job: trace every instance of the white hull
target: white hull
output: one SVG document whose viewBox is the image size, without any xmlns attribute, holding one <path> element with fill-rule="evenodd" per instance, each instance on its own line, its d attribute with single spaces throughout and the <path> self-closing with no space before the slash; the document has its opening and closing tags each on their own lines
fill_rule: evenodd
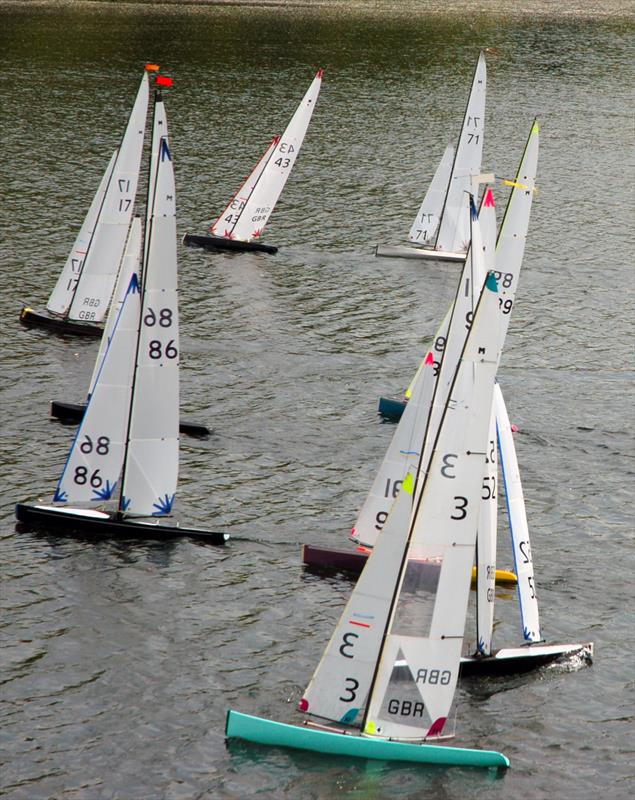
<svg viewBox="0 0 635 800">
<path fill-rule="evenodd" d="M 464 262 L 467 254 L 458 252 L 448 252 L 401 245 L 391 246 L 377 245 L 375 255 L 381 257 L 394 257 L 414 259 L 422 259 L 451 262 Z"/>
</svg>

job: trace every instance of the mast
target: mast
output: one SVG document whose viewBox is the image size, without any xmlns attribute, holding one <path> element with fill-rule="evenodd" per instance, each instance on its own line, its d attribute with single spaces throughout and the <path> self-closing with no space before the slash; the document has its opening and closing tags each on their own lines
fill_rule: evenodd
<svg viewBox="0 0 635 800">
<path fill-rule="evenodd" d="M 390 616 L 362 725 L 365 734 L 391 738 L 420 739 L 441 734 L 452 702 L 457 682 L 474 551 L 486 443 L 499 344 L 499 327 L 496 323 L 497 289 L 495 278 L 491 275 L 487 279 L 453 379 L 440 423 L 436 433 L 421 492 L 415 502 L 398 584 L 395 588 Z"/>
</svg>

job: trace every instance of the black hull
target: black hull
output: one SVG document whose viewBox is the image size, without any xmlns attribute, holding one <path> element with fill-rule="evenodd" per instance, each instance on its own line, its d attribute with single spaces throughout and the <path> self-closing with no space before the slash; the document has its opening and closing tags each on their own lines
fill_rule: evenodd
<svg viewBox="0 0 635 800">
<path fill-rule="evenodd" d="M 399 400 L 394 398 L 380 397 L 378 407 L 378 413 L 383 417 L 392 421 L 399 421 L 406 407 L 406 401 Z"/>
<path fill-rule="evenodd" d="M 592 663 L 593 644 L 587 643 L 579 645 L 545 646 L 538 645 L 506 650 L 502 649 L 494 652 L 492 656 L 463 658 L 460 664 L 460 677 L 500 676 L 525 673 L 572 656 L 580 656 L 588 663 Z"/>
<path fill-rule="evenodd" d="M 103 328 L 99 325 L 91 323 L 85 323 L 73 321 L 43 313 L 38 313 L 29 308 L 25 307 L 20 311 L 20 322 L 29 327 L 40 327 L 61 334 L 65 334 L 85 336 L 100 338 L 103 333 Z"/>
<path fill-rule="evenodd" d="M 183 243 L 188 246 L 203 248 L 215 252 L 264 252 L 270 254 L 277 254 L 278 247 L 257 242 L 247 242 L 229 239 L 222 237 L 185 234 L 183 238 Z"/>
<path fill-rule="evenodd" d="M 76 404 L 59 401 L 51 401 L 50 412 L 51 417 L 55 418 L 64 424 L 78 424 L 82 419 L 86 408 L 86 404 Z M 179 429 L 181 433 L 196 437 L 202 437 L 209 436 L 212 432 L 210 428 L 202 424 L 185 420 L 181 420 L 179 424 Z"/>
<path fill-rule="evenodd" d="M 79 514 L 75 515 L 61 510 L 42 508 L 18 503 L 15 508 L 16 519 L 27 526 L 35 528 L 44 528 L 49 532 L 61 533 L 83 537 L 90 536 L 135 539 L 167 540 L 179 537 L 195 538 L 210 544 L 221 545 L 229 538 L 227 534 L 175 526 L 152 524 L 116 519 L 113 514 L 106 518 L 90 518 Z"/>
</svg>

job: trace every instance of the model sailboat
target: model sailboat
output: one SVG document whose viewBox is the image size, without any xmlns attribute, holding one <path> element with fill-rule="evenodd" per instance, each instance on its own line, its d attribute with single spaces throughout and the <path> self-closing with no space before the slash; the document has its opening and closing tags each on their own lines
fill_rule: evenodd
<svg viewBox="0 0 635 800">
<path fill-rule="evenodd" d="M 73 424 L 81 422 L 86 410 L 87 404 L 92 394 L 111 340 L 120 311 L 128 295 L 128 290 L 133 274 L 138 273 L 140 261 L 140 251 L 142 239 L 141 221 L 139 217 L 135 217 L 132 222 L 128 239 L 119 272 L 115 289 L 100 344 L 99 350 L 89 385 L 86 403 L 75 403 L 53 400 L 50 405 L 50 415 L 65 424 Z M 179 419 L 179 432 L 194 436 L 203 437 L 210 434 L 210 429 L 201 423 Z"/>
<path fill-rule="evenodd" d="M 205 236 L 186 234 L 183 240 L 186 245 L 202 247 L 214 251 L 258 251 L 274 254 L 279 248 L 259 241 L 295 163 L 311 119 L 321 86 L 323 71 L 319 69 L 312 83 L 283 134 L 274 139 L 241 187 L 220 216 L 211 226 L 211 235 Z"/>
<path fill-rule="evenodd" d="M 53 505 L 16 505 L 16 516 L 19 521 L 76 533 L 165 539 L 174 536 L 191 536 L 221 545 L 228 538 L 226 534 L 163 524 L 163 518 L 171 515 L 178 477 L 179 363 L 179 337 L 177 284 L 175 186 L 164 103 L 158 90 L 155 97 L 142 277 L 140 282 L 138 269 L 141 247 L 139 220 L 133 223 L 128 239 L 127 266 L 131 276 L 92 386 L 89 401 L 55 492 Z"/>
<path fill-rule="evenodd" d="M 486 66 L 484 54 L 480 53 L 456 151 L 450 144 L 446 149 L 407 238 L 412 244 L 408 246 L 376 246 L 376 256 L 400 257 L 449 261 L 461 261 L 465 259 L 469 244 L 469 229 L 467 225 L 467 195 L 478 188 L 478 184 L 490 180 L 494 176 L 481 176 L 481 169 L 485 116 Z"/>
<path fill-rule="evenodd" d="M 46 312 L 37 312 L 27 306 L 21 310 L 20 319 L 26 325 L 42 327 L 65 333 L 94 336 L 102 336 L 101 325 L 108 310 L 133 215 L 145 132 L 149 93 L 148 69 L 159 69 L 154 65 L 148 65 L 144 73 L 129 120 L 119 147 L 113 154 L 108 165 L 56 285 L 48 300 Z"/>
<path fill-rule="evenodd" d="M 304 726 L 288 725 L 228 711 L 225 735 L 257 742 L 359 757 L 465 766 L 508 767 L 509 761 L 503 754 L 436 744 L 453 734 L 446 730 L 457 684 L 480 505 L 481 488 L 499 346 L 498 299 L 496 279 L 490 274 L 483 289 L 441 414 L 437 432 L 428 431 L 419 470 L 403 481 L 395 503 L 299 707 L 310 719 Z"/>
</svg>

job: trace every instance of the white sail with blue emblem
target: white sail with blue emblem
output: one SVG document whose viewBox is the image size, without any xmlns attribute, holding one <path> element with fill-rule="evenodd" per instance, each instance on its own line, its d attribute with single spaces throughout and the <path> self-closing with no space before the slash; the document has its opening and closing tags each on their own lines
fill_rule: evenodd
<svg viewBox="0 0 635 800">
<path fill-rule="evenodd" d="M 119 480 L 125 453 L 128 420 L 140 308 L 140 290 L 138 273 L 134 272 L 130 278 L 125 297 L 117 315 L 106 351 L 99 367 L 99 373 L 54 496 L 54 502 L 71 503 L 102 504 L 114 497 L 119 490 Z"/>
<path fill-rule="evenodd" d="M 127 451 L 123 476 L 121 510 L 128 515 L 159 516 L 171 514 L 178 478 L 179 440 L 179 340 L 177 274 L 175 179 L 168 139 L 167 120 L 162 99 L 158 94 L 155 100 L 151 164 L 150 192 L 146 217 L 144 266 L 142 272 L 142 307 Z"/>
<path fill-rule="evenodd" d="M 68 312 L 69 319 L 100 323 L 106 316 L 126 242 L 134 208 L 144 140 L 149 92 L 148 72 L 144 72 L 132 112 L 129 119 L 103 200 L 97 221 Z"/>
</svg>

